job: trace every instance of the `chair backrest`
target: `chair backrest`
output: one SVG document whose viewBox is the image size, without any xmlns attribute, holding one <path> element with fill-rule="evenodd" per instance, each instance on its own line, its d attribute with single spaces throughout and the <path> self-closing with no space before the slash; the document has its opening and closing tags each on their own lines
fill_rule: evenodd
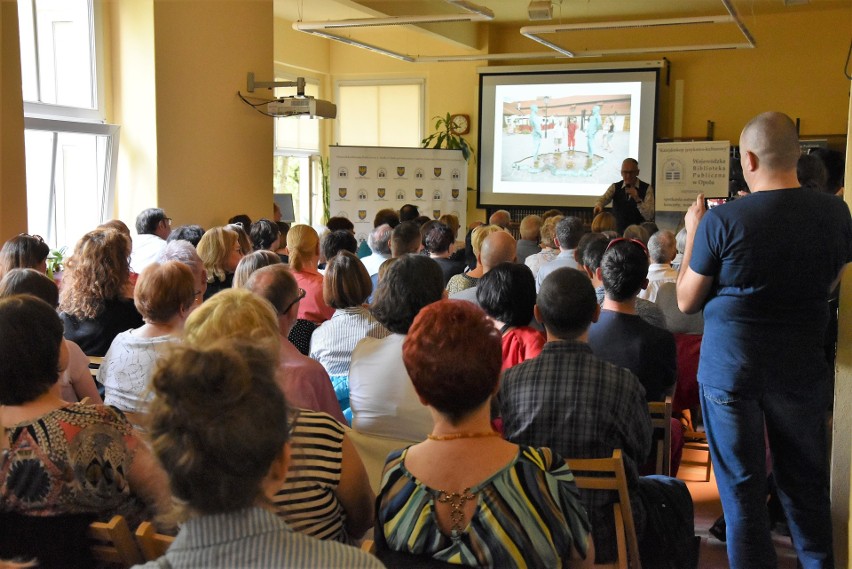
<svg viewBox="0 0 852 569">
<path fill-rule="evenodd" d="M 175 538 L 164 534 L 157 533 L 154 525 L 149 522 L 142 522 L 135 532 L 136 541 L 141 552 L 146 561 L 151 561 L 163 556 Z"/>
<path fill-rule="evenodd" d="M 95 522 L 90 525 L 88 533 L 89 537 L 92 541 L 91 550 L 95 560 L 129 567 L 133 565 L 143 563 L 143 557 L 135 542 L 125 519 L 120 515 L 116 515 L 108 522 Z"/>
<path fill-rule="evenodd" d="M 672 408 L 672 400 L 671 396 L 667 396 L 664 402 L 649 402 L 648 404 L 651 421 L 656 433 L 662 431 L 662 435 L 654 434 L 657 442 L 656 449 L 656 464 L 655 473 L 668 476 L 671 476 L 671 430 Z"/>
<path fill-rule="evenodd" d="M 97 383 L 97 376 L 99 368 L 103 364 L 104 358 L 99 356 L 88 356 L 89 364 L 89 371 L 93 378 Z"/>
<path fill-rule="evenodd" d="M 353 429 L 347 429 L 347 434 L 357 450 L 366 469 L 371 487 L 377 495 L 380 489 L 382 474 L 388 454 L 395 450 L 409 446 L 414 443 L 410 441 L 399 439 L 394 439 L 361 433 Z"/>
<path fill-rule="evenodd" d="M 618 556 L 616 562 L 610 565 L 596 564 L 595 567 L 608 567 L 622 569 L 641 569 L 638 544 L 628 489 L 621 449 L 615 449 L 611 458 L 588 459 L 584 458 L 570 458 L 565 460 L 575 476 L 575 482 L 578 488 L 587 490 L 614 491 L 617 495 L 617 502 L 613 503 Z"/>
</svg>

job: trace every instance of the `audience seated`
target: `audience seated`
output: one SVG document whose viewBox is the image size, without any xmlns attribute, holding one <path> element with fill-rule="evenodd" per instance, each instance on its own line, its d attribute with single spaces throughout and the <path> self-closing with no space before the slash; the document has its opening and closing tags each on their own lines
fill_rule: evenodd
<svg viewBox="0 0 852 569">
<path fill-rule="evenodd" d="M 527 257 L 541 252 L 540 241 L 540 232 L 543 221 L 539 215 L 526 215 L 521 221 L 519 229 L 520 238 L 517 244 L 517 263 L 524 264 Z"/>
<path fill-rule="evenodd" d="M 539 356 L 505 371 L 500 390 L 500 406 L 506 439 L 522 445 L 550 446 L 557 453 L 570 458 L 602 458 L 611 456 L 613 449 L 622 449 L 636 528 L 644 564 L 673 553 L 662 547 L 663 542 L 671 544 L 675 536 L 692 535 L 693 513 L 688 491 L 681 481 L 657 475 L 639 479 L 636 466 L 645 462 L 650 453 L 652 429 L 644 391 L 636 376 L 629 371 L 598 359 L 587 344 L 588 328 L 598 317 L 600 309 L 592 285 L 586 275 L 573 269 L 563 268 L 553 272 L 543 284 L 535 307 L 536 317 L 544 324 L 548 340 Z M 605 495 L 580 491 L 593 526 L 598 562 L 608 562 L 614 556 L 613 511 Z M 677 520 L 678 528 L 666 525 L 654 515 L 657 510 L 645 500 L 652 495 L 660 499 Z"/>
<path fill-rule="evenodd" d="M 687 235 L 686 229 L 682 227 L 678 232 L 675 237 L 677 253 L 672 263 L 672 267 L 677 270 L 679 270 L 683 258 L 683 254 L 685 250 Z"/>
<path fill-rule="evenodd" d="M 435 420 L 427 441 L 391 453 L 385 467 L 382 488 L 377 501 L 377 547 L 418 554 L 463 565 L 487 567 L 580 567 L 579 558 L 586 558 L 589 567 L 593 556 L 589 535 L 589 524 L 570 471 L 562 457 L 545 448 L 522 447 L 505 441 L 489 425 L 490 398 L 497 388 L 501 364 L 499 336 L 492 323 L 477 309 L 466 302 L 440 301 L 424 308 L 415 319 L 403 346 L 403 359 L 419 399 Z"/>
<path fill-rule="evenodd" d="M 280 230 L 276 222 L 263 218 L 251 224 L 250 231 L 250 237 L 255 251 L 266 250 L 276 252 L 280 245 Z"/>
<path fill-rule="evenodd" d="M 589 242 L 583 253 L 582 269 L 590 278 L 595 290 L 599 305 L 603 305 L 605 298 L 605 289 L 600 268 L 602 259 L 609 242 L 607 237 Z M 637 297 L 635 306 L 637 315 L 650 324 L 665 329 L 665 320 L 661 312 L 654 303 Z"/>
<path fill-rule="evenodd" d="M 399 222 L 412 221 L 416 219 L 420 215 L 417 206 L 410 204 L 405 204 L 400 208 L 399 213 Z"/>
<path fill-rule="evenodd" d="M 46 273 L 47 269 L 46 261 L 50 251 L 49 247 L 40 236 L 34 236 L 26 234 L 21 234 L 5 242 L 0 252 L 0 280 L 9 271 L 16 268 L 29 268 L 37 270 L 42 273 Z"/>
<path fill-rule="evenodd" d="M 243 257 L 238 264 L 235 271 L 233 281 L 233 288 L 243 288 L 251 275 L 260 268 L 276 264 L 282 264 L 279 256 L 275 253 L 271 251 L 262 249 L 253 252 Z"/>
<path fill-rule="evenodd" d="M 330 260 L 324 277 L 323 294 L 325 302 L 335 310 L 333 317 L 320 325 L 312 334 L 310 346 L 310 357 L 319 362 L 329 375 L 339 403 L 347 419 L 351 421 L 351 413 L 349 401 L 349 374 L 353 350 L 358 342 L 365 337 L 383 338 L 391 334 L 373 315 L 364 303 L 372 293 L 372 283 L 361 261 L 349 251 L 342 251 Z"/>
<path fill-rule="evenodd" d="M 198 254 L 196 248 L 189 241 L 183 240 L 173 240 L 168 242 L 158 257 L 158 263 L 164 263 L 170 261 L 177 261 L 189 267 L 193 275 L 195 285 L 195 302 L 196 306 L 200 305 L 203 300 L 207 287 L 207 273 L 203 261 Z"/>
<path fill-rule="evenodd" d="M 59 395 L 62 400 L 72 403 L 88 398 L 88 403 L 99 404 L 103 403 L 89 369 L 89 360 L 77 344 L 67 339 L 63 339 L 68 353 L 68 367 L 60 373 L 58 383 L 60 391 Z M 56 284 L 48 277 L 35 269 L 27 268 L 17 268 L 8 271 L 0 281 L 0 298 L 21 294 L 29 294 L 46 302 L 55 309 L 58 305 L 58 290 Z"/>
<path fill-rule="evenodd" d="M 341 231 L 346 231 L 350 233 L 354 236 L 354 224 L 348 218 L 340 216 L 328 218 L 326 226 L 330 232 Z"/>
<path fill-rule="evenodd" d="M 381 224 L 373 229 L 368 238 L 370 254 L 361 258 L 361 260 L 370 277 L 372 277 L 377 274 L 379 268 L 384 261 L 391 257 L 390 243 L 392 232 L 391 226 L 387 224 Z"/>
<path fill-rule="evenodd" d="M 450 256 L 454 253 L 455 243 L 455 237 L 451 228 L 444 224 L 436 221 L 424 236 L 424 246 L 429 255 L 441 268 L 443 274 L 444 286 L 446 286 L 450 279 L 454 276 L 463 273 L 464 269 L 464 262 L 461 260 L 453 260 Z"/>
<path fill-rule="evenodd" d="M 657 225 L 654 221 L 643 221 L 640 225 L 647 233 L 649 240 L 655 233 L 659 231 L 659 227 Z"/>
<path fill-rule="evenodd" d="M 287 243 L 289 255 L 290 268 L 299 285 L 307 294 L 300 304 L 298 315 L 299 320 L 307 320 L 317 325 L 329 319 L 334 314 L 334 309 L 328 306 L 323 299 L 323 276 L 319 273 L 317 268 L 320 255 L 319 236 L 312 227 L 303 224 L 293 225 L 287 236 Z"/>
<path fill-rule="evenodd" d="M 238 214 L 228 219 L 228 225 L 239 225 L 245 232 L 249 231 L 252 224 L 252 220 L 248 215 L 244 214 Z"/>
<path fill-rule="evenodd" d="M 182 225 L 172 230 L 167 239 L 167 243 L 173 241 L 182 240 L 191 243 L 193 247 L 197 247 L 205 231 L 200 225 Z"/>
<path fill-rule="evenodd" d="M 72 255 L 66 260 L 59 305 L 60 315 L 64 325 L 65 337 L 77 343 L 87 356 L 104 356 L 116 335 L 121 332 L 142 326 L 143 321 L 129 293 L 129 267 L 130 241 L 127 236 L 113 229 L 93 230 L 79 240 Z"/>
<path fill-rule="evenodd" d="M 402 360 L 402 345 L 413 319 L 423 307 L 441 299 L 444 293 L 440 268 L 432 260 L 420 255 L 408 255 L 395 259 L 379 282 L 372 310 L 373 314 L 392 334 L 382 339 L 367 337 L 360 341 L 353 350 L 349 378 L 351 407 L 353 415 L 352 426 L 355 430 L 369 434 L 417 442 L 424 440 L 432 428 L 432 417 L 420 403 L 409 378 Z"/>
<path fill-rule="evenodd" d="M 419 253 L 422 248 L 422 242 L 419 227 L 415 222 L 411 221 L 407 222 L 403 221 L 392 230 L 390 245 L 391 253 L 393 258 L 412 253 Z"/>
<path fill-rule="evenodd" d="M 572 268 L 577 269 L 579 265 L 574 256 L 574 252 L 585 232 L 583 221 L 579 217 L 568 216 L 558 222 L 555 229 L 554 245 L 561 251 L 553 260 L 541 266 L 536 276 L 536 289 L 540 290 L 542 283 L 550 273 L 559 268 Z"/>
<path fill-rule="evenodd" d="M 471 237 L 471 247 L 473 254 L 476 259 L 476 267 L 466 273 L 459 274 L 450 278 L 445 287 L 449 294 L 457 293 L 469 288 L 476 286 L 479 278 L 484 274 L 480 259 L 482 245 L 486 238 L 491 234 L 503 230 L 495 225 L 480 225 L 472 230 Z"/>
<path fill-rule="evenodd" d="M 171 232 L 171 218 L 167 217 L 163 209 L 159 208 L 150 208 L 144 210 L 137 216 L 135 225 L 137 236 L 132 242 L 132 249 L 130 261 L 130 270 L 137 274 L 141 274 L 142 270 L 150 264 L 155 262 L 158 256 Z"/>
<path fill-rule="evenodd" d="M 529 325 L 533 320 L 533 312 L 536 299 L 535 282 L 527 265 L 505 262 L 497 265 L 482 278 L 477 288 L 477 299 L 480 306 L 490 318 L 501 335 L 502 351 L 502 371 L 540 354 L 546 337 L 538 330 Z"/>
<path fill-rule="evenodd" d="M 509 228 L 512 222 L 511 215 L 509 211 L 502 209 L 496 211 L 491 214 L 488 221 L 489 225 L 494 225 L 500 228 L 505 230 Z"/>
<path fill-rule="evenodd" d="M 541 240 L 541 253 L 529 255 L 524 262 L 531 270 L 534 276 L 537 276 L 540 267 L 556 258 L 559 253 L 558 248 L 554 241 L 556 224 L 564 218 L 560 213 L 545 217 L 540 230 Z"/>
<path fill-rule="evenodd" d="M 604 231 L 617 230 L 617 222 L 615 216 L 609 211 L 602 211 L 593 218 L 590 228 L 592 233 L 600 233 Z"/>
<path fill-rule="evenodd" d="M 197 248 L 198 255 L 202 260 L 207 273 L 207 288 L 204 294 L 204 301 L 220 291 L 233 287 L 234 273 L 239 262 L 248 251 L 244 249 L 240 242 L 239 232 L 232 226 L 213 227 L 202 236 Z"/>
<path fill-rule="evenodd" d="M 381 567 L 377 560 L 365 553 L 341 544 L 320 541 L 292 530 L 285 519 L 279 519 L 267 506 L 286 478 L 292 461 L 289 440 L 292 423 L 283 394 L 275 384 L 276 355 L 267 344 L 230 341 L 203 347 L 189 346 L 176 348 L 162 363 L 151 381 L 156 394 L 151 406 L 151 438 L 154 451 L 168 472 L 173 493 L 183 506 L 184 521 L 175 540 L 162 559 L 142 566 L 152 568 L 167 566 L 177 569 L 191 567 Z"/>
<path fill-rule="evenodd" d="M 124 412 L 144 413 L 153 395 L 149 390 L 149 381 L 156 363 L 167 347 L 177 342 L 187 318 L 195 306 L 196 293 L 194 278 L 190 269 L 178 261 L 170 261 L 162 264 L 154 263 L 145 268 L 137 281 L 135 305 L 146 323 L 139 328 L 119 333 L 113 341 L 98 371 L 98 382 L 105 387 L 105 403 L 114 406 Z"/>
<path fill-rule="evenodd" d="M 818 192 L 826 192 L 828 176 L 825 166 L 822 160 L 815 155 L 807 154 L 801 154 L 798 160 L 796 172 L 799 183 L 803 187 Z"/>
<path fill-rule="evenodd" d="M 336 230 L 327 232 L 323 235 L 320 241 L 320 247 L 321 257 L 326 264 L 332 258 L 340 251 L 348 251 L 354 254 L 357 253 L 358 244 L 353 232 L 346 230 Z"/>
<path fill-rule="evenodd" d="M 277 224 L 280 233 L 279 240 L 279 248 L 275 251 L 279 256 L 282 262 L 282 263 L 289 264 L 289 257 L 287 253 L 286 241 L 290 226 L 287 222 L 279 221 L 275 224 Z"/>
<path fill-rule="evenodd" d="M 238 239 L 243 255 L 251 253 L 254 249 L 249 233 L 250 229 L 250 224 L 241 223 L 229 223 L 228 227 L 237 233 Z"/>
<path fill-rule="evenodd" d="M 648 242 L 648 252 L 651 263 L 648 269 L 648 284 L 645 289 L 640 291 L 638 297 L 655 302 L 659 288 L 665 282 L 676 283 L 678 273 L 671 264 L 677 253 L 675 235 L 670 231 L 658 231 L 651 236 Z"/>
<path fill-rule="evenodd" d="M 635 239 L 641 241 L 646 247 L 650 236 L 647 230 L 639 224 L 628 225 L 623 234 L 622 237 L 626 239 Z"/>
<path fill-rule="evenodd" d="M 0 501 L 3 511 L 35 516 L 51 516 L 80 513 L 92 513 L 105 520 L 118 513 L 139 522 L 146 504 L 164 514 L 170 508 L 165 476 L 121 413 L 108 406 L 66 402 L 61 399 L 57 379 L 68 363 L 68 353 L 63 340 L 63 326 L 53 307 L 41 300 L 29 295 L 18 295 L 0 299 L 0 402 L 0 441 L 4 447 L 0 470 Z"/>
<path fill-rule="evenodd" d="M 512 235 L 505 231 L 495 231 L 485 237 L 481 245 L 477 268 L 483 276 L 500 263 L 514 263 L 516 259 L 516 242 Z M 474 285 L 463 290 L 451 293 L 450 298 L 477 303 L 477 291 L 481 276 Z"/>
</svg>

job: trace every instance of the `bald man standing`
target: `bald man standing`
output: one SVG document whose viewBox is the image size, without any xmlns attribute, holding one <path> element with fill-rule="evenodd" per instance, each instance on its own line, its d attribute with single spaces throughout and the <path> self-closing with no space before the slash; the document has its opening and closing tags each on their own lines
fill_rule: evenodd
<svg viewBox="0 0 852 569">
<path fill-rule="evenodd" d="M 768 520 L 764 427 L 772 453 L 773 471 L 799 560 L 805 569 L 834 567 L 825 441 L 825 411 L 829 397 L 823 341 L 828 320 L 828 293 L 838 282 L 844 265 L 852 259 L 852 219 L 845 203 L 833 196 L 799 188 L 796 171 L 800 150 L 795 124 L 787 115 L 773 112 L 760 114 L 748 123 L 740 136 L 740 152 L 744 175 L 752 194 L 709 211 L 705 210 L 701 194 L 686 216 L 687 243 L 677 286 L 678 305 L 684 313 L 696 313 L 704 306 L 705 327 L 698 374 L 702 397 L 702 408 L 727 526 L 727 548 L 731 568 L 768 568 L 777 566 Z"/>
</svg>

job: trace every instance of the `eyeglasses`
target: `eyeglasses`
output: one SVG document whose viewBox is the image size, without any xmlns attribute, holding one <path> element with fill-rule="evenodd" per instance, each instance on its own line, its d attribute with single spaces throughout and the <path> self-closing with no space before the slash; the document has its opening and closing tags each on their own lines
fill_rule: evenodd
<svg viewBox="0 0 852 569">
<path fill-rule="evenodd" d="M 279 315 L 283 315 L 287 313 L 290 309 L 293 306 L 300 301 L 305 298 L 306 294 L 305 290 L 301 288 L 298 288 L 298 293 L 297 298 L 287 305 L 283 310 L 279 311 Z"/>
<path fill-rule="evenodd" d="M 642 241 L 635 239 L 623 238 L 617 238 L 610 241 L 605 250 L 605 252 L 610 250 L 614 245 L 620 242 L 628 242 L 637 245 L 642 249 L 646 256 L 648 255 L 648 251 L 646 245 Z"/>
<path fill-rule="evenodd" d="M 621 173 L 623 175 L 629 175 L 633 174 L 634 175 L 639 173 L 639 170 L 622 170 Z"/>
</svg>

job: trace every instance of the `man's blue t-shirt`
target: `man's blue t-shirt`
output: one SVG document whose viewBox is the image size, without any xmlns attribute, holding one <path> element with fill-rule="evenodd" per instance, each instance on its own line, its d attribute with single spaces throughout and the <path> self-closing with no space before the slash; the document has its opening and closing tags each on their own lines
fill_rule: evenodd
<svg viewBox="0 0 852 569">
<path fill-rule="evenodd" d="M 705 327 L 699 369 L 699 382 L 733 392 L 758 392 L 767 387 L 805 387 L 826 377 L 823 341 L 828 319 L 829 288 L 844 264 L 852 260 L 852 219 L 845 203 L 837 197 L 800 188 L 758 192 L 708 211 L 697 229 L 690 269 L 702 275 L 715 277 L 704 311 Z"/>
</svg>

